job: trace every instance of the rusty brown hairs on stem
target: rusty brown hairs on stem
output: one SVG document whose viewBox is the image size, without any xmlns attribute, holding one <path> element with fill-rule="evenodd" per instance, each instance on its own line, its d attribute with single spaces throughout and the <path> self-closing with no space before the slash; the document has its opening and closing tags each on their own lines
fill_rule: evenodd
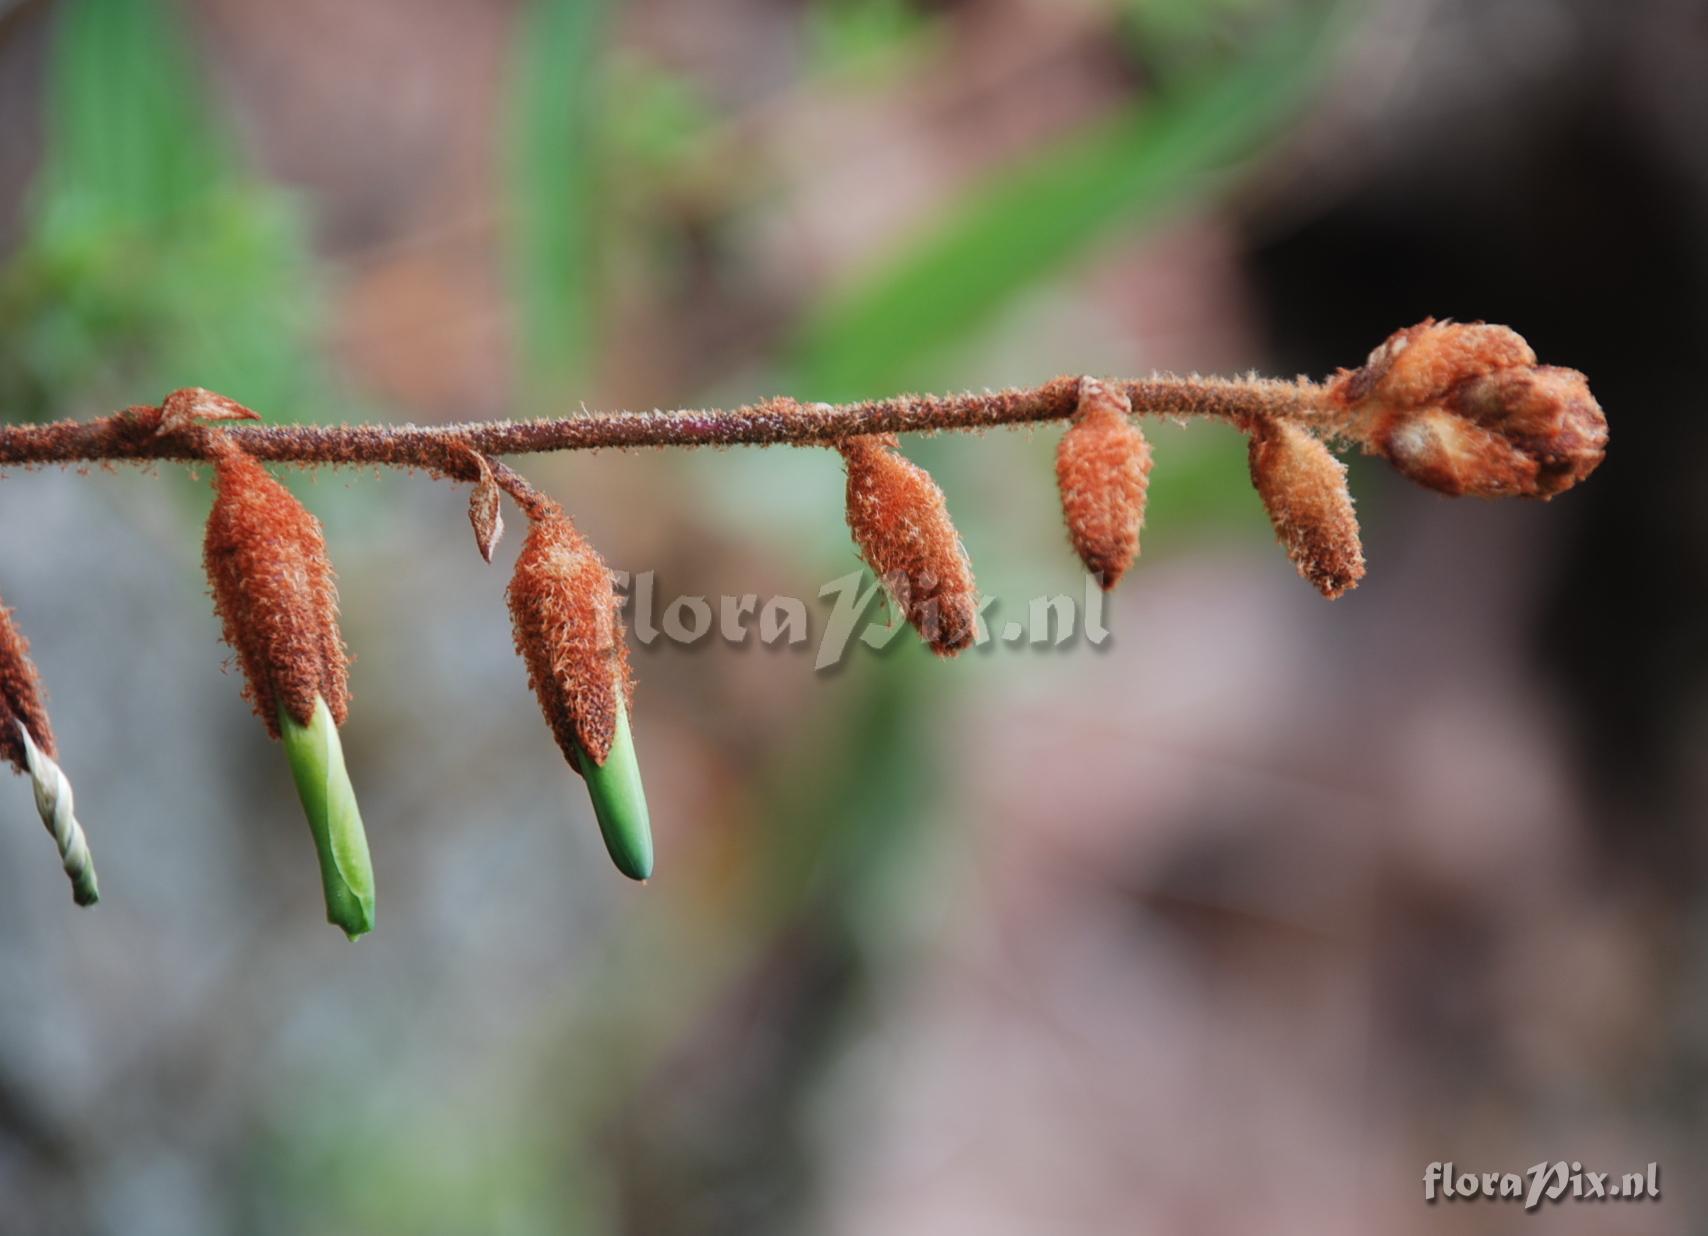
<svg viewBox="0 0 1708 1236">
<path fill-rule="evenodd" d="M 938 485 L 898 451 L 895 436 L 1071 420 L 1055 459 L 1063 515 L 1079 558 L 1109 588 L 1136 561 L 1152 462 L 1133 413 L 1216 418 L 1250 436 L 1250 473 L 1280 540 L 1303 575 L 1331 599 L 1357 584 L 1365 568 L 1344 468 L 1324 443 L 1348 442 L 1385 457 L 1406 477 L 1446 493 L 1550 498 L 1588 477 L 1606 453 L 1607 422 L 1580 372 L 1540 365 L 1526 341 L 1505 327 L 1429 320 L 1393 334 L 1360 366 L 1324 381 L 1180 377 L 1119 380 L 1059 377 L 1028 389 L 902 396 L 838 405 L 769 398 L 743 407 L 437 426 L 230 426 L 256 414 L 222 395 L 193 387 L 95 421 L 0 426 L 0 466 L 160 460 L 212 461 L 216 494 L 204 544 L 205 562 L 226 641 L 236 650 L 256 712 L 285 746 L 321 860 L 329 918 L 354 936 L 372 928 L 374 883 L 366 840 L 336 730 L 348 710 L 347 660 L 337 624 L 336 589 L 319 524 L 263 466 L 264 461 L 404 467 L 473 486 L 468 512 L 478 551 L 490 562 L 502 531 L 501 499 L 508 495 L 531 521 L 507 593 L 515 640 L 543 714 L 568 763 L 583 776 L 609 853 L 623 874 L 645 881 L 654 867 L 650 822 L 628 715 L 632 684 L 612 576 L 560 508 L 499 457 L 545 451 L 750 445 L 834 446 L 846 461 L 846 518 L 859 552 L 936 654 L 951 656 L 978 638 L 980 605 L 970 566 Z M 64 773 L 38 750 L 53 751 L 38 679 L 9 616 L 0 611 L 0 756 L 30 771 L 38 804 L 82 903 L 99 895 Z"/>
<path fill-rule="evenodd" d="M 579 773 L 578 746 L 598 765 L 606 761 L 615 733 L 619 692 L 625 707 L 632 699 L 632 679 L 611 575 L 600 555 L 588 544 L 561 510 L 553 509 L 533 521 L 517 560 L 507 594 L 516 648 L 527 665 L 529 680 L 545 719 L 566 759 Z"/>
<path fill-rule="evenodd" d="M 945 496 L 927 472 L 901 455 L 892 436 L 854 438 L 838 445 L 846 464 L 846 510 L 849 527 L 864 559 L 911 623 L 938 656 L 952 656 L 971 644 L 976 634 L 978 610 L 977 593 L 967 556 L 948 514 Z"/>
<path fill-rule="evenodd" d="M 1606 421 L 1580 373 L 1537 366 L 1527 344 L 1504 327 L 1427 322 L 1393 334 L 1359 370 L 1343 370 L 1322 385 L 1302 379 L 1166 377 L 1107 382 L 1130 400 L 1136 414 L 1210 417 L 1247 429 L 1258 420 L 1291 420 L 1322 434 L 1350 439 L 1391 460 L 1407 476 L 1450 493 L 1551 495 L 1585 478 L 1605 454 Z M 460 480 L 473 480 L 469 451 L 486 456 L 616 448 L 757 445 L 826 445 L 877 434 L 973 430 L 1071 418 L 1077 412 L 1080 379 L 1059 377 L 1032 388 L 936 395 L 904 395 L 833 406 L 773 398 L 737 408 L 622 413 L 442 426 L 245 426 L 225 431 L 229 439 L 255 458 L 276 462 L 421 468 Z M 0 465 L 206 459 L 216 454 L 205 434 L 184 431 L 184 421 L 229 412 L 217 395 L 175 392 L 192 416 L 166 417 L 161 407 L 137 406 L 98 420 L 0 426 Z M 1488 465 L 1459 468 L 1453 448 L 1461 440 L 1494 451 Z M 1377 385 L 1413 340 L 1428 335 L 1424 349 L 1399 370 L 1401 381 Z M 1498 376 L 1500 381 L 1461 387 L 1461 383 Z M 516 496 L 500 470 L 499 486 Z"/>
<path fill-rule="evenodd" d="M 257 461 L 239 450 L 229 449 L 215 460 L 215 497 L 206 528 L 203 558 L 226 642 L 235 650 L 246 681 L 245 694 L 274 739 L 280 736 L 278 713 L 280 704 L 299 725 L 309 726 L 317 697 L 324 699 L 336 725 L 346 720 L 349 701 L 347 654 L 338 628 L 336 587 L 320 524 L 292 494 Z"/>
<path fill-rule="evenodd" d="M 28 655 L 28 642 L 16 626 L 12 613 L 0 599 L 0 755 L 21 774 L 28 774 L 23 743 L 15 724 L 21 721 L 28 729 L 35 744 L 51 758 L 57 759 L 57 748 L 44 702 L 44 693 L 37 669 Z"/>
<path fill-rule="evenodd" d="M 1071 541 L 1083 564 L 1105 590 L 1111 589 L 1138 558 L 1152 454 L 1142 432 L 1130 421 L 1131 403 L 1123 392 L 1088 376 L 1081 380 L 1078 413 L 1058 444 L 1056 467 L 1059 494 Z"/>
</svg>

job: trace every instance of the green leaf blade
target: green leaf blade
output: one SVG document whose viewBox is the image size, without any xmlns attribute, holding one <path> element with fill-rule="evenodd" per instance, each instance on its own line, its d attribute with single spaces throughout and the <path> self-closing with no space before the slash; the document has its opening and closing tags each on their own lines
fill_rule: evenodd
<svg viewBox="0 0 1708 1236">
<path fill-rule="evenodd" d="M 795 342 L 793 370 L 804 393 L 817 400 L 856 399 L 927 383 L 939 354 L 990 323 L 1016 297 L 1077 259 L 1118 226 L 1138 227 L 1192 198 L 1262 147 L 1308 97 L 1338 27 L 1339 6 L 1312 4 L 1277 20 L 1263 36 L 1254 38 L 1233 62 L 1052 144 L 1048 149 L 984 179 L 875 274 L 832 294 L 810 317 Z"/>
<path fill-rule="evenodd" d="M 599 187 L 597 157 L 600 51 L 610 8 L 608 0 L 529 0 L 520 10 L 510 72 L 513 84 L 507 114 L 507 182 L 515 220 L 509 238 L 512 277 L 520 319 L 523 365 L 532 396 L 551 399 L 559 388 L 586 377 L 595 349 L 595 221 Z"/>
</svg>

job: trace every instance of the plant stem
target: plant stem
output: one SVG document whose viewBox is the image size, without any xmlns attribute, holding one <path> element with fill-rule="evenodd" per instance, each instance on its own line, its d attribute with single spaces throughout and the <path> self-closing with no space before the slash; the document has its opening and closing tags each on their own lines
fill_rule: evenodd
<svg viewBox="0 0 1708 1236">
<path fill-rule="evenodd" d="M 462 480 L 477 479 L 472 451 L 488 456 L 616 448 L 757 445 L 831 445 L 843 439 L 873 434 L 972 430 L 1069 418 L 1077 406 L 1079 378 L 1061 377 L 1034 388 L 945 395 L 910 395 L 838 405 L 804 404 L 785 397 L 732 409 L 600 414 L 546 420 L 481 422 L 432 427 L 376 425 L 338 426 L 232 426 L 219 431 L 252 457 L 279 463 L 417 467 Z M 0 465 L 204 459 L 216 453 L 210 433 L 200 427 L 163 429 L 158 408 L 138 407 L 98 420 L 0 426 Z M 1135 413 L 1216 417 L 1244 426 L 1264 417 L 1329 425 L 1333 415 L 1322 386 L 1305 381 L 1193 377 L 1111 382 L 1130 398 Z M 538 497 L 507 468 L 497 478 L 526 508 Z"/>
</svg>

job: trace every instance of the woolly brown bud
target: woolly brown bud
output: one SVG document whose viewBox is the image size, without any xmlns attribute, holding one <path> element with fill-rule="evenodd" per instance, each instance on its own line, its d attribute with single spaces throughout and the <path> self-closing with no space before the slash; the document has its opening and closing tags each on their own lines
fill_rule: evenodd
<svg viewBox="0 0 1708 1236">
<path fill-rule="evenodd" d="M 1605 455 L 1608 432 L 1604 413 L 1588 389 L 1586 376 L 1576 370 L 1540 365 L 1532 368 L 1504 370 L 1460 383 L 1450 395 L 1448 407 L 1503 439 L 1517 458 L 1534 467 L 1533 475 L 1525 468 L 1529 492 L 1545 498 L 1564 491 L 1589 476 Z"/>
<path fill-rule="evenodd" d="M 1364 368 L 1342 376 L 1348 397 L 1353 403 L 1369 397 L 1393 407 L 1418 407 L 1438 403 L 1452 386 L 1463 379 L 1510 368 L 1536 365 L 1537 357 L 1523 338 L 1507 327 L 1482 323 L 1436 322 L 1433 318 L 1396 332 L 1370 353 Z"/>
<path fill-rule="evenodd" d="M 1288 421 L 1267 421 L 1252 429 L 1248 457 L 1253 483 L 1265 505 L 1278 539 L 1301 574 L 1331 601 L 1358 584 L 1365 571 L 1357 521 L 1345 477 L 1345 467 L 1317 438 Z"/>
<path fill-rule="evenodd" d="M 1058 445 L 1056 471 L 1063 512 L 1073 546 L 1089 572 L 1096 576 L 1105 590 L 1111 589 L 1138 557 L 1152 455 L 1147 441 L 1130 419 L 1131 405 L 1126 395 L 1090 377 L 1081 379 L 1078 408 L 1073 421 Z"/>
<path fill-rule="evenodd" d="M 347 655 L 338 629 L 336 587 L 319 522 L 257 460 L 233 448 L 215 460 L 215 499 L 208 521 L 204 543 L 204 561 L 226 642 L 235 650 L 247 683 L 245 694 L 273 737 L 280 736 L 278 713 L 280 706 L 301 726 L 311 724 L 317 697 L 324 699 L 335 723 L 342 724 L 348 712 Z"/>
<path fill-rule="evenodd" d="M 23 741 L 17 730 L 17 722 L 23 722 L 36 745 L 51 758 L 57 758 L 57 749 L 43 700 L 44 694 L 38 673 L 28 654 L 28 642 L 13 622 L 11 611 L 0 601 L 0 756 L 22 774 L 28 774 Z"/>
<path fill-rule="evenodd" d="M 952 656 L 971 644 L 976 636 L 978 609 L 976 589 L 967 557 L 947 512 L 945 497 L 928 473 L 899 454 L 893 435 L 850 438 L 838 444 L 847 466 L 847 520 L 860 553 L 908 619 L 938 656 Z"/>
<path fill-rule="evenodd" d="M 521 549 L 507 594 L 516 646 L 527 666 L 530 684 L 559 746 L 571 766 L 579 772 L 578 745 L 596 764 L 604 765 L 616 731 L 619 693 L 625 708 L 632 697 L 632 683 L 614 588 L 606 564 L 560 511 L 534 521 Z"/>
<path fill-rule="evenodd" d="M 1412 480 L 1451 495 L 1552 497 L 1587 477 L 1604 458 L 1608 435 L 1605 417 L 1581 372 L 1539 365 L 1524 339 L 1505 327 L 1482 324 L 1437 323 L 1432 319 L 1398 332 L 1373 351 L 1362 369 L 1342 373 L 1331 386 L 1330 399 L 1349 412 L 1348 430 Z"/>
</svg>

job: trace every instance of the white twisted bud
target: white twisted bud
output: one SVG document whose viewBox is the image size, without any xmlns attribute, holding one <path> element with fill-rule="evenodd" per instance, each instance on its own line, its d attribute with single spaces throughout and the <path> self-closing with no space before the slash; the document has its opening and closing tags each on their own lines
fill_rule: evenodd
<svg viewBox="0 0 1708 1236">
<path fill-rule="evenodd" d="M 74 795 L 69 781 L 55 761 L 37 747 L 26 725 L 21 721 L 14 721 L 23 743 L 27 768 L 32 781 L 35 801 L 43 823 L 53 837 L 63 862 L 64 869 L 72 883 L 74 899 L 79 906 L 92 906 L 99 900 L 98 883 L 90 849 L 83 830 L 74 815 Z"/>
</svg>

